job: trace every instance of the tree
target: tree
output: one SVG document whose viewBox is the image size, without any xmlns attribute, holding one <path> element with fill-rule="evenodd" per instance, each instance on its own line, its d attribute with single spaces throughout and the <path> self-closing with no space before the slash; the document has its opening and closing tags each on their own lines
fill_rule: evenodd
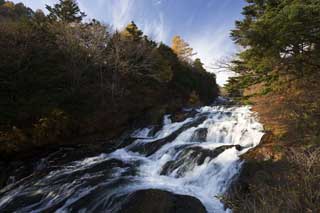
<svg viewBox="0 0 320 213">
<path fill-rule="evenodd" d="M 47 21 L 47 17 L 46 16 L 42 10 L 38 9 L 34 14 L 34 15 L 33 19 L 34 23 L 39 24 L 41 25 Z"/>
<path fill-rule="evenodd" d="M 3 2 L 1 5 L 4 7 L 14 9 L 15 8 L 15 4 L 13 2 L 7 1 L 8 2 Z"/>
<path fill-rule="evenodd" d="M 203 64 L 199 58 L 197 58 L 193 63 L 193 68 L 194 66 L 195 70 L 202 72 L 206 72 L 205 67 L 204 69 Z"/>
<path fill-rule="evenodd" d="M 188 43 L 183 40 L 180 36 L 174 36 L 174 37 L 172 41 L 172 48 L 173 50 L 177 55 L 180 59 L 181 60 L 187 62 L 191 62 L 191 57 L 195 55 L 197 53 L 193 53 L 193 49 L 190 47 Z"/>
<path fill-rule="evenodd" d="M 216 83 L 213 75 L 205 72 L 196 72 L 191 65 L 180 60 L 170 47 L 155 42 L 143 35 L 134 22 L 130 23 L 122 33 L 110 32 L 108 28 L 95 20 L 91 22 L 80 22 L 84 16 L 74 1 L 69 0 L 61 1 L 52 7 L 46 6 L 50 13 L 48 17 L 40 10 L 34 12 L 20 4 L 14 4 L 7 1 L 0 0 L 0 20 L 0 39 L 0 91 L 1 101 L 6 104 L 0 104 L 0 157 L 18 155 L 14 153 L 36 146 L 42 146 L 48 143 L 63 142 L 70 138 L 91 134 L 99 133 L 108 134 L 125 126 L 141 116 L 149 118 L 149 112 L 159 117 L 166 108 L 174 109 L 184 105 L 192 92 L 198 95 L 201 101 L 209 103 L 217 96 Z"/>
<path fill-rule="evenodd" d="M 80 11 L 80 9 L 78 6 L 77 2 L 74 0 L 59 0 L 59 3 L 54 5 L 53 7 L 46 5 L 46 9 L 49 11 L 49 15 L 48 15 L 50 19 L 60 21 L 69 23 L 74 22 L 81 22 L 84 17 L 86 17 L 85 13 Z"/>
<path fill-rule="evenodd" d="M 121 35 L 127 39 L 134 41 L 140 41 L 142 38 L 143 32 L 140 30 L 139 29 L 136 24 L 132 21 L 131 23 L 127 25 L 127 26 L 121 34 Z"/>
<path fill-rule="evenodd" d="M 13 2 L 7 1 L 0 1 L 0 20 L 2 19 L 6 20 L 9 19 L 13 20 L 24 19 L 28 19 L 32 17 L 33 15 L 33 11 L 29 8 L 25 6 L 25 5 L 21 3 L 15 4 Z"/>
<path fill-rule="evenodd" d="M 238 55 L 240 60 L 245 63 L 240 64 L 246 66 L 247 70 L 253 70 L 259 73 L 266 73 L 272 71 L 276 66 L 283 65 L 288 70 L 301 74 L 307 67 L 320 68 L 319 54 L 320 32 L 319 30 L 320 4 L 319 0 L 246 0 L 250 4 L 243 9 L 244 20 L 236 22 L 236 28 L 232 31 L 231 35 L 234 41 L 246 49 Z"/>
</svg>

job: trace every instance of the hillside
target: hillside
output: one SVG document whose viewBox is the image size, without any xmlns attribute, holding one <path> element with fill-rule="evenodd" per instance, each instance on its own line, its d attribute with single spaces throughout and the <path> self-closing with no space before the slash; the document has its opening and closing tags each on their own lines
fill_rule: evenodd
<svg viewBox="0 0 320 213">
<path fill-rule="evenodd" d="M 127 130 L 147 124 L 157 125 L 161 121 L 164 114 L 175 112 L 184 107 L 210 103 L 218 96 L 218 90 L 215 75 L 205 71 L 200 60 L 191 61 L 192 49 L 183 39 L 177 40 L 175 48 L 151 40 L 132 22 L 120 32 L 114 31 L 108 26 L 96 20 L 83 21 L 85 15 L 74 1 L 62 1 L 52 6 L 47 6 L 48 16 L 41 10 L 34 11 L 22 4 L 15 4 L 9 1 L 0 1 L 0 92 L 1 96 L 0 115 L 0 159 L 7 168 L 2 169 L 5 174 L 10 162 L 14 160 L 22 160 L 46 155 L 48 150 L 54 150 L 60 146 L 84 144 L 90 147 L 100 143 L 107 143 Z M 3 178 L 1 185 L 7 180 Z"/>
<path fill-rule="evenodd" d="M 320 2 L 311 0 L 305 1 L 248 1 L 248 5 L 243 9 L 244 19 L 236 22 L 237 28 L 231 33 L 235 42 L 245 48 L 230 65 L 239 75 L 231 79 L 226 87 L 229 93 L 238 103 L 252 105 L 252 109 L 257 112 L 266 132 L 260 145 L 243 156 L 246 162 L 239 177 L 239 181 L 235 183 L 226 198 L 226 203 L 232 207 L 235 212 L 319 212 L 319 208 L 320 138 L 319 126 L 320 122 L 320 99 L 319 72 L 320 64 L 319 57 L 320 25 L 318 21 L 320 14 Z"/>
</svg>

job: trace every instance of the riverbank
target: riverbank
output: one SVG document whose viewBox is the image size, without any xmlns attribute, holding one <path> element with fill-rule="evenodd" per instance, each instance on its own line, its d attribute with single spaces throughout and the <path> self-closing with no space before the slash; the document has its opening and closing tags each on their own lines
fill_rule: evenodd
<svg viewBox="0 0 320 213">
<path fill-rule="evenodd" d="M 260 121 L 264 126 L 266 132 L 259 146 L 246 153 L 243 158 L 246 162 L 243 167 L 238 180 L 232 188 L 228 199 L 235 212 L 319 212 L 319 198 L 318 194 L 319 184 L 320 162 L 319 158 L 320 154 L 319 134 L 320 116 L 320 87 L 318 82 L 319 74 L 313 74 L 311 75 L 298 78 L 290 75 L 280 76 L 278 80 L 271 82 L 263 82 L 250 86 L 244 90 L 242 100 L 253 105 L 252 110 L 259 114 Z"/>
<path fill-rule="evenodd" d="M 121 209 L 133 211 L 144 209 L 152 209 L 156 207 L 150 204 L 150 199 L 145 199 L 151 196 L 160 202 L 157 206 L 159 212 L 173 212 L 186 211 L 185 207 L 187 202 L 191 211 L 210 212 L 223 212 L 223 205 L 216 196 L 223 194 L 234 177 L 239 171 L 241 164 L 239 156 L 258 144 L 263 134 L 263 127 L 257 121 L 248 107 L 225 107 L 219 106 L 205 106 L 193 111 L 186 108 L 185 115 L 165 116 L 162 126 L 156 132 L 151 128 L 144 128 L 136 131 L 128 140 L 124 140 L 121 146 L 111 153 L 100 153 L 90 158 L 83 157 L 80 161 L 55 164 L 49 164 L 54 160 L 54 155 L 38 164 L 38 170 L 29 177 L 8 186 L 0 191 L 0 210 L 7 211 L 36 211 L 40 210 L 45 211 L 70 210 L 77 211 L 84 208 L 88 211 L 99 211 L 122 212 Z M 72 152 L 62 150 L 60 154 L 56 154 L 58 160 Z M 159 189 L 152 192 L 148 189 Z"/>
<path fill-rule="evenodd" d="M 163 120 L 163 116 L 166 114 L 171 114 L 171 117 L 174 122 L 179 122 L 195 114 L 195 111 L 185 111 L 181 110 L 169 111 L 160 111 L 157 113 L 153 109 L 154 114 L 152 116 L 153 120 L 147 117 L 141 118 L 133 123 L 129 123 L 125 128 L 121 129 L 119 128 L 117 132 L 112 132 L 109 136 L 103 135 L 97 135 L 83 136 L 77 139 L 49 145 L 47 146 L 34 147 L 7 160 L 0 160 L 0 189 L 9 184 L 25 178 L 34 173 L 48 172 L 48 168 L 56 167 L 74 161 L 81 160 L 85 158 L 96 156 L 102 153 L 109 153 L 120 147 L 128 145 L 134 140 L 129 137 L 137 129 L 148 126 L 153 127 L 155 132 L 161 128 Z M 150 113 L 146 113 L 146 117 L 150 115 Z"/>
</svg>

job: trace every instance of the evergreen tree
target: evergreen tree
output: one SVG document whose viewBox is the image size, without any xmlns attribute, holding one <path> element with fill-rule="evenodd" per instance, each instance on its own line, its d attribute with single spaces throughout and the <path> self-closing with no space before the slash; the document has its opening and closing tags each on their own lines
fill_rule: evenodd
<svg viewBox="0 0 320 213">
<path fill-rule="evenodd" d="M 195 53 L 193 53 L 193 49 L 190 47 L 188 43 L 183 40 L 180 36 L 174 36 L 173 40 L 172 41 L 172 48 L 173 50 L 182 61 L 191 62 L 191 57 L 195 55 Z"/>
<path fill-rule="evenodd" d="M 143 33 L 137 26 L 133 21 L 131 23 L 127 25 L 127 26 L 121 34 L 123 34 L 121 35 L 127 39 L 134 41 L 140 41 L 142 39 Z"/>
<path fill-rule="evenodd" d="M 244 19 L 236 22 L 236 29 L 232 31 L 231 35 L 235 42 L 246 49 L 238 55 L 242 62 L 241 66 L 245 66 L 247 71 L 251 72 L 254 71 L 258 73 L 265 73 L 270 71 L 281 64 L 287 69 L 298 73 L 302 73 L 304 69 L 311 66 L 316 68 L 320 68 L 319 53 L 320 30 L 319 32 L 320 24 L 319 20 L 320 14 L 320 0 L 247 0 L 248 4 L 243 10 Z"/>
<path fill-rule="evenodd" d="M 205 67 L 204 69 L 203 64 L 199 58 L 195 59 L 195 60 L 193 64 L 193 68 L 194 66 L 195 70 L 202 72 L 206 72 Z"/>
<path fill-rule="evenodd" d="M 86 16 L 84 12 L 81 12 L 76 1 L 74 0 L 59 0 L 59 3 L 54 5 L 53 7 L 46 5 L 46 8 L 49 12 L 49 18 L 54 20 L 61 21 L 69 23 L 74 22 L 81 22 L 84 17 Z"/>
<path fill-rule="evenodd" d="M 42 23 L 46 21 L 47 18 L 44 13 L 41 9 L 39 9 L 35 11 L 34 16 L 34 20 L 37 22 L 42 22 Z"/>
</svg>

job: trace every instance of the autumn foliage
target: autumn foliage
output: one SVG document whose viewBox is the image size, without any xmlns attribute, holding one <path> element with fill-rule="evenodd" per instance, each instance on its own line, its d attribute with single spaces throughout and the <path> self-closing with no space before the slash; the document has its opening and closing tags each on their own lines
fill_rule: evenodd
<svg viewBox="0 0 320 213">
<path fill-rule="evenodd" d="M 158 44 L 150 39 L 132 22 L 123 30 L 119 32 L 114 32 L 107 26 L 96 20 L 85 22 L 81 21 L 84 16 L 75 1 L 64 0 L 53 6 L 46 6 L 49 12 L 47 16 L 40 10 L 35 12 L 21 4 L 4 1 L 0 1 L 0 92 L 1 96 L 0 115 L 0 157 L 6 157 L 24 151 L 26 147 L 43 146 L 47 144 L 59 144 L 84 135 L 99 135 L 106 138 L 131 127 L 134 122 L 142 118 L 148 121 L 151 117 L 143 118 L 152 112 L 165 112 L 179 109 L 187 103 L 191 94 L 196 93 L 202 103 L 210 103 L 217 95 L 218 91 L 214 74 L 196 71 L 193 66 L 181 60 L 171 48 L 162 43 Z M 157 119 L 163 114 L 156 114 Z"/>
</svg>

